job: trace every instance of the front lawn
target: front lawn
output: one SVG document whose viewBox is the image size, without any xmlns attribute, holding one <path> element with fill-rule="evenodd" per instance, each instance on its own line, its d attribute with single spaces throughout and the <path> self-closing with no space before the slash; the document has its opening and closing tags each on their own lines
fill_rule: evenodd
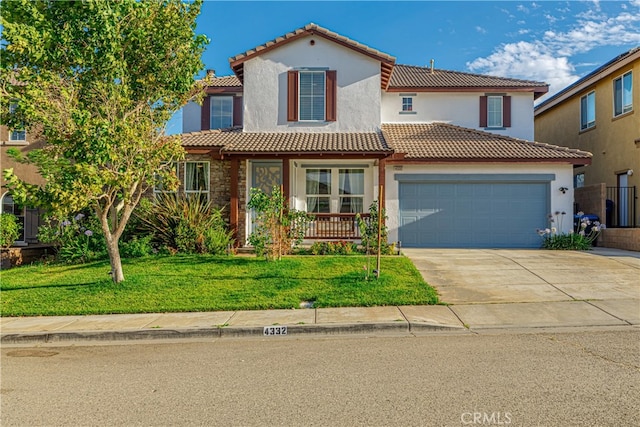
<svg viewBox="0 0 640 427">
<path fill-rule="evenodd" d="M 118 285 L 113 284 L 108 274 L 110 267 L 108 262 L 97 262 L 81 265 L 38 265 L 15 268 L 0 272 L 1 316 L 68 315 L 121 313 L 206 311 L 297 308 L 304 301 L 312 301 L 316 307 L 437 304 L 436 292 L 424 282 L 420 274 L 407 258 L 400 256 L 382 257 L 380 280 L 365 278 L 366 256 L 291 256 L 277 262 L 269 262 L 253 257 L 221 257 L 201 255 L 176 255 L 122 260 L 126 281 Z M 375 258 L 370 258 L 371 269 L 375 268 Z"/>
</svg>

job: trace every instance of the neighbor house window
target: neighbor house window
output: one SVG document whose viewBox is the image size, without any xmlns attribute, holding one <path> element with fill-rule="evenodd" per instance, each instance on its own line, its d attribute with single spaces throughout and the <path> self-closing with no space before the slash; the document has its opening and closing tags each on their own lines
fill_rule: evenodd
<svg viewBox="0 0 640 427">
<path fill-rule="evenodd" d="M 336 121 L 336 113 L 337 75 L 335 70 L 293 70 L 288 72 L 287 91 L 287 120 L 291 122 L 306 121 L 311 122 Z"/>
<path fill-rule="evenodd" d="M 580 129 L 584 130 L 595 126 L 595 91 L 593 91 L 588 94 L 581 97 L 581 124 Z"/>
<path fill-rule="evenodd" d="M 500 94 L 489 94 L 480 97 L 480 108 L 479 127 L 490 128 L 502 128 L 511 127 L 511 98 L 512 97 Z"/>
<path fill-rule="evenodd" d="M 584 182 L 585 174 L 583 173 L 576 173 L 578 174 L 574 175 L 574 188 L 579 188 L 584 187 Z"/>
<path fill-rule="evenodd" d="M 403 97 L 402 100 L 402 111 L 405 112 L 411 112 L 413 111 L 413 107 L 412 102 L 413 98 L 409 97 Z"/>
<path fill-rule="evenodd" d="M 317 213 L 330 213 L 331 189 L 332 191 L 331 180 L 332 176 L 331 169 L 306 169 L 306 191 L 307 211 Z"/>
<path fill-rule="evenodd" d="M 9 140 L 12 142 L 25 142 L 26 140 L 26 131 L 23 129 L 17 129 L 19 130 L 14 130 L 10 131 Z M 17 105 L 12 103 L 11 105 L 10 103 L 10 113 L 12 114 L 16 111 Z"/>
<path fill-rule="evenodd" d="M 210 116 L 210 129 L 221 129 L 233 127 L 233 96 L 212 96 L 210 100 L 211 115 Z"/>
<path fill-rule="evenodd" d="M 632 72 L 630 71 L 620 77 L 613 80 L 614 100 L 614 117 L 628 112 L 632 110 Z"/>
<path fill-rule="evenodd" d="M 364 205 L 365 179 L 365 170 L 360 168 L 335 168 L 312 168 L 306 169 L 306 191 L 307 211 L 317 213 L 363 213 Z"/>
<path fill-rule="evenodd" d="M 210 182 L 209 177 L 209 162 L 185 162 L 184 187 L 184 191 L 187 197 L 198 197 L 203 201 L 209 201 L 209 186 Z"/>
<path fill-rule="evenodd" d="M 164 187 L 162 180 L 159 180 L 159 181 L 155 183 L 153 190 L 155 195 L 161 194 L 165 194 L 170 193 L 174 194 L 176 193 L 175 189 L 174 191 L 168 190 Z M 170 171 L 171 169 L 177 178 L 178 175 L 178 164 L 176 163 L 171 163 L 170 167 L 169 165 Z"/>
</svg>

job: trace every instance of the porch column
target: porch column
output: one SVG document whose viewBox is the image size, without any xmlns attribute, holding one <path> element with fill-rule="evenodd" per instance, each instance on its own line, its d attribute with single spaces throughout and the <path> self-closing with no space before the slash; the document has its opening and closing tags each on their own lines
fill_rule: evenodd
<svg viewBox="0 0 640 427">
<path fill-rule="evenodd" d="M 386 188 L 385 181 L 386 177 L 385 172 L 385 167 L 386 161 L 383 157 L 382 159 L 379 159 L 378 166 L 378 187 L 379 189 L 381 184 L 383 187 L 383 192 L 382 196 L 386 193 Z M 382 208 L 385 208 L 385 197 L 381 198 L 379 193 L 378 197 L 381 201 L 381 204 Z"/>
<path fill-rule="evenodd" d="M 239 219 L 238 221 L 239 211 L 239 160 L 236 158 L 232 158 L 230 168 L 230 178 L 231 182 L 230 191 L 230 225 L 233 235 L 236 247 L 240 246 L 240 242 L 238 242 L 238 227 Z"/>
</svg>

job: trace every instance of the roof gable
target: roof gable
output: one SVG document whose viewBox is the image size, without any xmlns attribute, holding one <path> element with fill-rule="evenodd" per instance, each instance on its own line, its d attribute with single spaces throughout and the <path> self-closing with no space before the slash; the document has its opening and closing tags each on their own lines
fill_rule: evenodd
<svg viewBox="0 0 640 427">
<path fill-rule="evenodd" d="M 244 62 L 252 58 L 291 42 L 310 35 L 318 36 L 353 50 L 361 54 L 368 56 L 381 62 L 381 84 L 383 89 L 387 87 L 395 61 L 394 57 L 324 28 L 313 23 L 311 23 L 303 27 L 295 30 L 233 57 L 229 58 L 230 66 L 240 81 L 243 82 L 244 66 Z"/>
</svg>

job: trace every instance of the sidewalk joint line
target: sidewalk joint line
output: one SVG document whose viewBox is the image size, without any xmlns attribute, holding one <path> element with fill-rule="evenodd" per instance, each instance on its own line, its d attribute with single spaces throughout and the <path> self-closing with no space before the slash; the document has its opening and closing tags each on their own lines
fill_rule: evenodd
<svg viewBox="0 0 640 427">
<path fill-rule="evenodd" d="M 588 300 L 584 300 L 582 301 L 609 315 L 619 320 L 628 324 L 629 325 L 633 325 L 633 324 L 625 319 L 619 317 L 613 314 L 594 304 L 590 301 Z"/>
</svg>

